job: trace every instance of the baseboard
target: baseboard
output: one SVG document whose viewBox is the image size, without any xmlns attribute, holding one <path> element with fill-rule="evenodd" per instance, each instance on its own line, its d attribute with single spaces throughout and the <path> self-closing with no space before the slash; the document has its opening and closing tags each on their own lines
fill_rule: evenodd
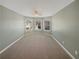
<svg viewBox="0 0 79 59">
<path fill-rule="evenodd" d="M 22 38 L 23 38 L 24 34 L 22 35 L 16 40 L 3 49 L 0 51 L 0 55 L 1 54 L 13 45 L 17 42 Z"/>
<path fill-rule="evenodd" d="M 54 35 L 50 37 L 52 37 L 63 49 L 72 59 L 76 59 L 65 47 L 56 39 Z"/>
<path fill-rule="evenodd" d="M 76 59 L 64 46 L 53 36 L 51 36 L 63 49 L 72 59 Z M 22 37 L 23 39 L 24 33 L 22 36 L 17 39 L 17 40 L 13 42 L 5 48 L 4 49 L 0 51 L 0 55 L 1 54 L 14 44 L 20 40 Z"/>
</svg>

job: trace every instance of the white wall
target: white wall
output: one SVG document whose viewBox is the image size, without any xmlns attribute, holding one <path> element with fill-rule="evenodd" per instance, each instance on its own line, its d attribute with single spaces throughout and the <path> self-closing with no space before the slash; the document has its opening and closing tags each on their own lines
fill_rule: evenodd
<svg viewBox="0 0 79 59">
<path fill-rule="evenodd" d="M 79 0 L 77 0 L 71 4 L 59 12 L 54 16 L 53 17 L 54 31 L 53 33 L 57 40 L 62 44 L 63 44 L 63 45 L 72 55 L 76 57 L 76 59 L 79 59 Z M 76 51 L 77 49 L 78 55 L 75 54 L 75 49 Z"/>
<path fill-rule="evenodd" d="M 24 33 L 24 17 L 6 8 L 2 6 L 0 6 L 0 50 L 4 49 L 4 48 L 14 41 Z"/>
</svg>

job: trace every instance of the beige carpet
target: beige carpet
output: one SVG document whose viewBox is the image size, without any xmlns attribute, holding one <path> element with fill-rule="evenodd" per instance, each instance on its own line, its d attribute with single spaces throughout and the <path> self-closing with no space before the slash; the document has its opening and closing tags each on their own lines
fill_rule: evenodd
<svg viewBox="0 0 79 59">
<path fill-rule="evenodd" d="M 12 46 L 10 48 L 0 55 L 0 59 L 71 59 L 71 57 L 58 45 L 56 41 L 52 38 L 50 33 L 42 32 L 28 32 L 26 33 L 25 34 L 25 35 L 22 39 Z"/>
</svg>

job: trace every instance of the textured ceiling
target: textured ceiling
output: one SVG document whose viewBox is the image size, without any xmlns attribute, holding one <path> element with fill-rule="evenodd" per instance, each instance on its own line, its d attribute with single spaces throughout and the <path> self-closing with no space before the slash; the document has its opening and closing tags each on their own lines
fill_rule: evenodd
<svg viewBox="0 0 79 59">
<path fill-rule="evenodd" d="M 12 10 L 21 14 L 25 16 L 35 16 L 33 15 L 32 14 L 33 10 L 36 9 L 37 9 L 38 12 L 41 13 L 41 16 L 52 16 L 63 8 L 68 5 L 75 0 L 3 0 L 1 1 L 0 1 L 2 4 L 2 5 Z M 3 2 L 4 3 L 2 3 L 2 2 Z"/>
</svg>

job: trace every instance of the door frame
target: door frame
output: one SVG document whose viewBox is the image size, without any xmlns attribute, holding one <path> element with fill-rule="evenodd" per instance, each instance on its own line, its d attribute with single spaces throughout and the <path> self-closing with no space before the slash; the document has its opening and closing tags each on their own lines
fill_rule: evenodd
<svg viewBox="0 0 79 59">
<path fill-rule="evenodd" d="M 43 30 L 47 32 L 51 32 L 52 30 L 52 21 L 48 19 L 44 19 L 43 22 Z M 50 27 L 50 30 L 45 30 L 45 21 L 49 21 L 50 22 L 50 26 L 49 24 Z"/>
</svg>

